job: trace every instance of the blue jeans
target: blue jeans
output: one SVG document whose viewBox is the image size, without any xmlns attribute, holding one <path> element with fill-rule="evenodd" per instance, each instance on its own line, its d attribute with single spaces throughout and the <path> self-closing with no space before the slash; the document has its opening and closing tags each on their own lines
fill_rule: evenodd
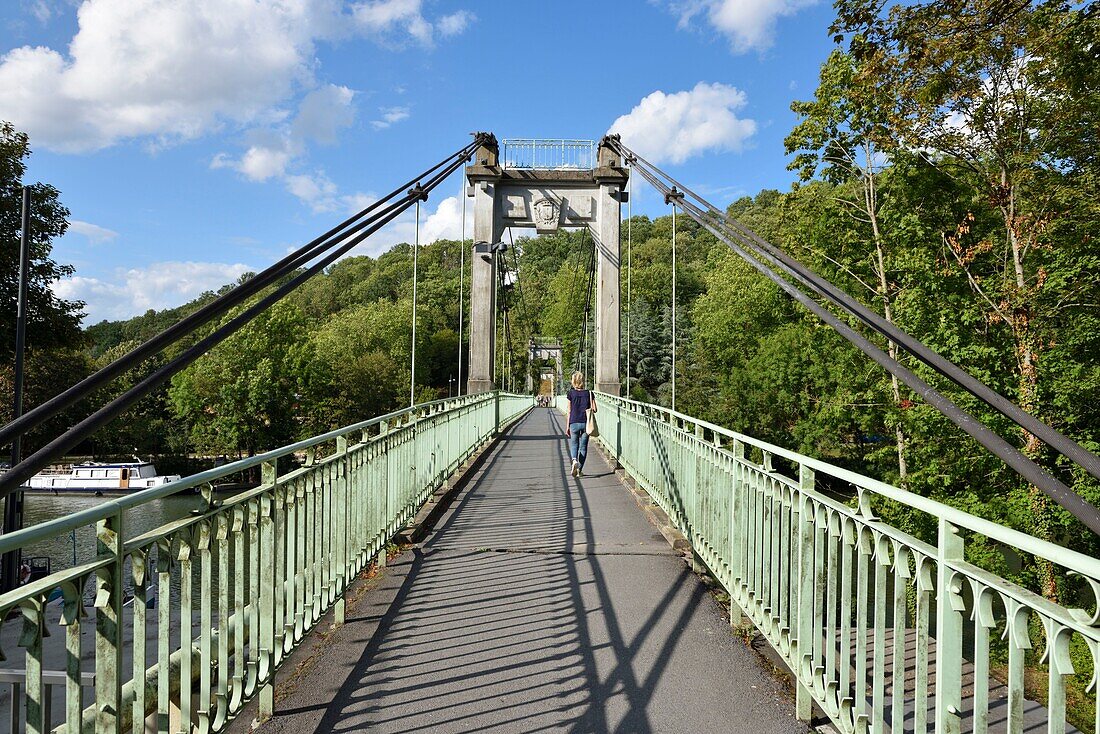
<svg viewBox="0 0 1100 734">
<path fill-rule="evenodd" d="M 586 423 L 582 422 L 568 424 L 568 438 L 569 450 L 571 459 L 576 459 L 582 469 L 586 459 L 589 436 L 586 432 Z"/>
</svg>

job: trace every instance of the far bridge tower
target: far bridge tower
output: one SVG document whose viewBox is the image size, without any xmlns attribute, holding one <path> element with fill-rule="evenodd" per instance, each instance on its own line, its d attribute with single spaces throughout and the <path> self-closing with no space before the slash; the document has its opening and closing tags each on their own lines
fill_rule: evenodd
<svg viewBox="0 0 1100 734">
<path fill-rule="evenodd" d="M 473 253 L 471 271 L 468 393 L 478 393 L 494 389 L 494 354 L 495 346 L 494 315 L 496 307 L 498 246 L 506 227 L 534 228 L 538 233 L 550 233 L 562 228 L 589 228 L 596 251 L 595 346 L 595 374 L 587 376 L 592 387 L 617 396 L 620 391 L 620 207 L 627 198 L 626 186 L 629 173 L 606 137 L 599 142 L 572 140 L 504 140 L 503 155 L 495 137 L 491 136 L 475 153 L 473 162 L 466 167 L 467 195 L 474 199 Z"/>
</svg>

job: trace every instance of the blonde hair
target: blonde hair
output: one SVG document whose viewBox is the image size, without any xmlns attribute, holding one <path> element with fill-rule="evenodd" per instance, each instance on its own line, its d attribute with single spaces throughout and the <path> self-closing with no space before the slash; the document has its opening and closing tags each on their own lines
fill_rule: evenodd
<svg viewBox="0 0 1100 734">
<path fill-rule="evenodd" d="M 572 374 L 571 381 L 572 386 L 576 389 L 583 389 L 585 382 L 584 373 L 577 371 Z"/>
</svg>

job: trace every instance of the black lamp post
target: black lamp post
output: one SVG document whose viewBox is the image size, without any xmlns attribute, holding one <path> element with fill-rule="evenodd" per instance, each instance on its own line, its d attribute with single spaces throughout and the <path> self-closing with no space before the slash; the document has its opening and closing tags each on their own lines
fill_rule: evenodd
<svg viewBox="0 0 1100 734">
<path fill-rule="evenodd" d="M 22 416 L 24 369 L 24 354 L 26 323 L 26 306 L 28 282 L 31 193 L 29 187 L 22 187 L 22 207 L 15 349 L 13 420 Z M 8 534 L 21 528 L 23 524 L 23 491 L 15 490 L 5 500 L 2 534 Z M 0 560 L 2 575 L 0 582 L 0 591 L 7 592 L 19 586 L 19 572 L 21 564 L 21 549 L 15 549 L 4 554 Z M 11 466 L 15 467 L 21 460 L 22 435 L 16 435 L 12 442 L 11 453 Z"/>
</svg>

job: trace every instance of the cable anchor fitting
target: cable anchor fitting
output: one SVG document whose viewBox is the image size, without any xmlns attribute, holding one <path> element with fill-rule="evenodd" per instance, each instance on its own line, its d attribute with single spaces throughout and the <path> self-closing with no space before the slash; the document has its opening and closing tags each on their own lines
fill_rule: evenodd
<svg viewBox="0 0 1100 734">
<path fill-rule="evenodd" d="M 684 193 L 678 190 L 676 186 L 673 186 L 664 196 L 664 200 L 666 204 L 682 205 L 684 197 Z"/>
<path fill-rule="evenodd" d="M 413 197 L 413 200 L 427 201 L 429 199 L 427 190 L 425 190 L 419 182 L 416 185 L 408 190 L 407 195 Z"/>
</svg>

